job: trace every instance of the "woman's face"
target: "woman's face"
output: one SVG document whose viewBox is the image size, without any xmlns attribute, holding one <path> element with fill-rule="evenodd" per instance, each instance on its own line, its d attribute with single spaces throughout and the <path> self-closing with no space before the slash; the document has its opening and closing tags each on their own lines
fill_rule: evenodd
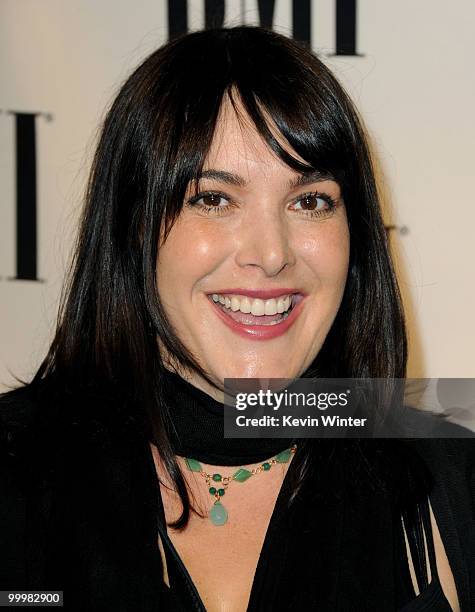
<svg viewBox="0 0 475 612">
<path fill-rule="evenodd" d="M 299 174 L 284 164 L 268 147 L 247 118 L 239 120 L 229 102 L 224 102 L 212 145 L 196 192 L 190 184 L 181 214 L 159 252 L 157 263 L 157 281 L 159 293 L 167 315 L 178 336 L 216 382 L 222 385 L 224 378 L 296 378 L 308 368 L 318 353 L 331 327 L 340 305 L 347 277 L 349 254 L 349 233 L 345 208 L 338 183 L 323 176 Z M 215 392 L 200 376 L 187 373 L 192 383 L 217 397 Z M 293 156 L 300 157 L 276 134 L 280 141 Z"/>
</svg>

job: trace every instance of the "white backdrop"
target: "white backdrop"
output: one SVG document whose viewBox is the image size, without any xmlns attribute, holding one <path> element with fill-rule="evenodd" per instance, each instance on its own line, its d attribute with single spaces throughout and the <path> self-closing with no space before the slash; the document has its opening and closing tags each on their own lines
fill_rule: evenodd
<svg viewBox="0 0 475 612">
<path fill-rule="evenodd" d="M 475 290 L 472 267 L 475 262 L 475 200 L 473 190 L 475 81 L 473 76 L 475 5 L 471 0 L 417 0 L 359 0 L 357 8 L 357 45 L 360 56 L 332 56 L 335 45 L 335 0 L 312 1 L 311 43 L 348 89 L 366 121 L 380 165 L 387 224 L 398 226 L 391 234 L 409 322 L 410 346 L 409 376 L 417 377 L 475 377 L 472 348 L 475 338 Z M 166 0 L 0 0 L 0 313 L 0 389 L 14 381 L 12 374 L 29 378 L 41 360 L 51 338 L 61 285 L 76 227 L 76 221 L 99 122 L 117 87 L 135 65 L 168 37 L 168 12 Z M 8 111 L 45 113 L 37 117 L 38 235 L 38 277 L 43 281 L 9 280 L 16 275 L 15 206 L 16 198 L 14 117 Z M 258 23 L 257 0 L 227 0 L 226 24 Z M 283 33 L 291 33 L 291 0 L 275 0 L 274 28 Z M 190 30 L 204 27 L 204 0 L 188 0 Z"/>
</svg>

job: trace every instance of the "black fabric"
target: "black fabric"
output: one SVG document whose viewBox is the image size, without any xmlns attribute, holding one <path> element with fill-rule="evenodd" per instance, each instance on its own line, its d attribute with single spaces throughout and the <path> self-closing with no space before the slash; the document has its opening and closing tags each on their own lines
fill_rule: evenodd
<svg viewBox="0 0 475 612">
<path fill-rule="evenodd" d="M 202 609 L 198 592 L 167 538 L 158 483 L 149 444 L 124 407 L 101 396 L 42 395 L 27 389 L 5 395 L 0 401 L 0 589 L 64 590 L 65 610 L 95 612 L 128 612 Z M 310 610 L 329 611 L 448 611 L 447 603 L 435 579 L 415 598 L 409 579 L 401 532 L 400 508 L 411 506 L 410 482 L 422 492 L 426 485 L 456 583 L 462 612 L 475 609 L 475 456 L 473 439 L 414 440 L 373 440 L 315 440 L 301 446 L 291 462 L 277 500 L 257 568 L 249 606 L 250 611 Z M 311 457 L 309 476 L 290 508 L 287 503 L 300 449 Z M 166 587 L 157 539 L 159 532 L 165 544 L 173 588 Z M 384 475 L 389 487 L 375 486 L 374 474 Z"/>
<path fill-rule="evenodd" d="M 191 457 L 208 464 L 227 466 L 256 463 L 264 460 L 290 447 L 294 440 L 290 438 L 286 439 L 255 438 L 247 439 L 224 437 L 223 414 L 225 406 L 178 375 L 167 371 L 164 381 L 163 397 L 169 408 L 172 426 L 169 432 L 170 437 L 175 454 L 187 457 Z"/>
</svg>

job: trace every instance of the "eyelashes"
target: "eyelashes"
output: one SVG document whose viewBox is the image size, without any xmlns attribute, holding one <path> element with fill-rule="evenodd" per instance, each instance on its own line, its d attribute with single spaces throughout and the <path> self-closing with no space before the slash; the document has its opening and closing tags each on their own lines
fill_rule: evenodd
<svg viewBox="0 0 475 612">
<path fill-rule="evenodd" d="M 306 193 L 299 196 L 297 199 L 293 200 L 293 204 L 305 202 L 304 206 L 308 206 L 310 208 L 304 208 L 300 211 L 311 216 L 326 216 L 333 212 L 336 207 L 337 203 L 329 194 L 316 191 L 314 192 Z M 326 208 L 323 209 L 319 208 L 311 208 L 313 202 L 318 206 L 318 201 L 320 200 L 325 203 Z"/>
<path fill-rule="evenodd" d="M 332 215 L 337 205 L 337 201 L 328 194 L 316 191 L 305 193 L 300 195 L 291 202 L 292 206 L 304 206 L 296 213 L 307 217 L 316 218 Z M 221 192 L 212 190 L 200 192 L 187 201 L 187 205 L 193 208 L 198 208 L 202 213 L 213 215 L 223 215 L 228 213 L 230 208 L 236 206 L 235 202 L 227 195 Z M 319 200 L 324 203 L 325 208 L 320 208 Z M 220 205 L 224 199 L 227 205 Z"/>
<path fill-rule="evenodd" d="M 234 203 L 227 195 L 218 191 L 204 191 L 197 194 L 188 201 L 188 204 L 192 207 L 197 208 L 209 214 L 223 214 L 227 211 L 225 209 L 232 207 Z M 226 206 L 219 206 L 220 199 L 230 203 Z M 200 200 L 204 200 L 201 203 Z"/>
</svg>

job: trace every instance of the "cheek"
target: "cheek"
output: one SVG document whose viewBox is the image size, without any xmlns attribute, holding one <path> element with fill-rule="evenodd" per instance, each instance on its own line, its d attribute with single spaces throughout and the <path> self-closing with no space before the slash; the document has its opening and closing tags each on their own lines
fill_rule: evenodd
<svg viewBox="0 0 475 612">
<path fill-rule="evenodd" d="M 226 246 L 220 233 L 200 224 L 177 221 L 170 232 L 166 242 L 161 246 L 157 262 L 157 283 L 160 294 L 164 300 L 172 292 L 175 299 L 185 295 L 189 297 L 194 286 L 214 270 L 224 258 Z"/>
<path fill-rule="evenodd" d="M 343 223 L 336 226 L 327 228 L 317 236 L 313 235 L 307 235 L 300 243 L 300 255 L 312 272 L 322 285 L 331 286 L 335 286 L 336 289 L 340 289 L 345 283 L 347 275 L 349 262 L 349 232 L 346 224 Z"/>
</svg>

